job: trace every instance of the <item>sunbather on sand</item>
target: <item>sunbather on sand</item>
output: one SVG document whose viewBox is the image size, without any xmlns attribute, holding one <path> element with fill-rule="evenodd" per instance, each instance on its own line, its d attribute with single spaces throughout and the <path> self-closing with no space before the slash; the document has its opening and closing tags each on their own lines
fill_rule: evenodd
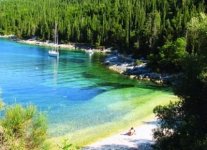
<svg viewBox="0 0 207 150">
<path fill-rule="evenodd" d="M 131 136 L 136 134 L 135 131 L 136 130 L 132 127 L 126 134 L 126 135 Z"/>
</svg>

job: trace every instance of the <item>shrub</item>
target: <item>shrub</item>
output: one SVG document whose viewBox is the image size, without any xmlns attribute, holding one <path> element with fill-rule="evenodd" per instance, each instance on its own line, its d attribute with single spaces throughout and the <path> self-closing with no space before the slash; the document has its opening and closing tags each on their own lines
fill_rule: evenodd
<svg viewBox="0 0 207 150">
<path fill-rule="evenodd" d="M 47 127 L 46 120 L 44 115 L 37 112 L 35 107 L 31 105 L 26 107 L 22 107 L 21 105 L 16 104 L 14 105 L 5 107 L 5 111 L 3 116 L 1 120 L 0 121 L 0 125 L 3 129 L 3 139 L 1 146 L 5 149 L 16 149 L 20 150 L 33 149 L 39 149 L 44 146 L 47 134 Z M 3 106 L 1 101 L 0 106 Z"/>
<path fill-rule="evenodd" d="M 62 142 L 61 146 L 58 147 L 62 150 L 80 150 L 80 148 L 79 147 L 74 145 L 70 143 L 68 139 L 64 139 Z"/>
<path fill-rule="evenodd" d="M 161 70 L 173 72 L 180 71 L 183 58 L 185 57 L 187 53 L 186 48 L 186 39 L 184 38 L 179 38 L 175 41 L 169 41 L 164 44 L 160 49 L 159 53 L 154 55 L 152 54 L 148 57 L 150 62 L 149 61 L 149 65 L 153 68 L 158 68 Z"/>
</svg>

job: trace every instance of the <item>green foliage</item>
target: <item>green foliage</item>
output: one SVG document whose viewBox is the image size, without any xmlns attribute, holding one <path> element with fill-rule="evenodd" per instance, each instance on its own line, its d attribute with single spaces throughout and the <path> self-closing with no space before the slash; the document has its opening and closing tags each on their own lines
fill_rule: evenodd
<svg viewBox="0 0 207 150">
<path fill-rule="evenodd" d="M 0 111 L 4 106 L 4 105 L 3 101 L 0 100 Z"/>
<path fill-rule="evenodd" d="M 12 107 L 6 109 L 5 117 L 2 122 L 2 126 L 6 129 L 7 129 L 7 132 L 11 134 L 14 134 L 14 136 L 22 136 L 24 128 L 24 127 L 31 119 L 35 112 L 34 107 L 31 106 L 25 109 L 19 105 L 16 105 Z"/>
<path fill-rule="evenodd" d="M 160 120 L 160 127 L 154 131 L 154 135 L 156 142 L 155 149 L 168 149 L 175 150 L 179 149 L 182 150 L 189 149 L 187 150 L 201 149 L 205 149 L 207 145 L 207 130 L 206 128 L 207 124 L 207 120 L 206 116 L 207 116 L 206 110 L 207 106 L 207 94 L 206 96 L 207 90 L 207 78 L 203 74 L 203 72 L 206 72 L 207 63 L 204 66 L 203 59 L 197 56 L 190 56 L 185 59 L 183 66 L 184 74 L 181 79 L 179 83 L 175 86 L 175 94 L 181 98 L 179 102 L 165 106 L 160 106 L 156 107 L 154 111 L 157 116 Z"/>
<path fill-rule="evenodd" d="M 137 59 L 135 63 L 136 65 L 140 65 L 144 63 L 142 62 L 144 61 Z"/>
<path fill-rule="evenodd" d="M 39 116 L 35 117 L 32 128 L 31 138 L 32 142 L 31 143 L 32 147 L 36 147 L 38 145 L 43 145 L 44 142 L 47 136 L 47 124 L 45 120 L 46 120 L 45 116 L 43 114 L 39 114 Z"/>
<path fill-rule="evenodd" d="M 170 71 L 177 71 L 181 69 L 181 66 L 182 60 L 186 55 L 187 54 L 186 49 L 186 42 L 185 38 L 178 38 L 177 40 L 173 42 L 171 41 L 167 41 L 160 49 L 159 54 L 155 55 L 152 55 L 149 57 L 150 63 L 149 65 L 155 65 L 155 63 L 157 68 L 158 66 L 161 70 Z"/>
<path fill-rule="evenodd" d="M 179 142 L 175 139 L 177 138 L 175 134 L 179 129 L 182 125 L 181 121 L 182 121 L 183 114 L 180 108 L 181 104 L 181 102 L 174 102 L 176 103 L 171 103 L 167 106 L 157 106 L 154 110 L 154 112 L 160 120 L 160 127 L 154 130 L 154 137 L 156 140 L 155 150 L 156 149 L 172 149 L 172 148 L 176 149 L 180 149 L 180 146 L 182 146 L 176 143 Z"/>
<path fill-rule="evenodd" d="M 75 0 L 18 0 L 0 0 L 0 34 L 14 34 L 21 38 L 27 38 L 35 35 L 42 40 L 53 40 L 53 30 L 56 21 L 58 25 L 59 42 L 84 42 L 90 43 L 97 47 L 101 45 L 109 45 L 117 47 L 124 52 L 132 52 L 128 50 L 132 48 L 134 53 L 148 54 L 148 50 L 155 50 L 160 46 L 162 46 L 163 42 L 180 37 L 185 36 L 185 30 L 187 26 L 187 22 L 194 16 L 203 11 L 204 11 L 203 0 L 180 1 L 174 0 Z"/>
<path fill-rule="evenodd" d="M 62 142 L 61 146 L 58 147 L 62 150 L 79 150 L 81 149 L 77 146 L 72 145 L 74 144 L 69 143 L 69 140 L 68 139 L 64 139 Z"/>
<path fill-rule="evenodd" d="M 38 114 L 35 107 L 31 105 L 32 106 L 23 107 L 17 104 L 13 106 L 9 106 L 5 107 L 5 112 L 3 118 L 0 120 L 2 128 L 4 129 L 3 137 L 4 141 L 2 143 L 2 147 L 6 149 L 16 149 L 20 150 L 31 149 L 39 149 L 44 146 L 44 144 L 46 137 L 47 130 L 47 126 L 45 118 L 42 114 Z"/>
<path fill-rule="evenodd" d="M 198 17 L 193 17 L 189 23 L 188 24 L 187 41 L 188 39 L 188 50 L 192 53 L 196 54 L 197 53 L 201 54 L 205 53 L 206 56 L 207 54 L 207 50 L 206 52 L 207 46 L 207 16 L 203 13 L 202 13 L 197 16 Z"/>
<path fill-rule="evenodd" d="M 206 149 L 207 145 L 207 117 L 206 119 L 207 114 L 206 110 L 207 106 L 207 59 L 207 47 L 205 47 L 205 44 L 202 39 L 206 39 L 207 35 L 202 31 L 206 31 L 203 26 L 198 24 L 203 24 L 203 20 L 193 25 L 198 26 L 199 27 L 189 28 L 189 35 L 193 30 L 198 31 L 199 36 L 204 36 L 191 43 L 193 37 L 192 35 L 188 37 L 188 45 L 192 45 L 197 49 L 192 49 L 191 54 L 185 57 L 182 64 L 183 66 L 183 75 L 181 76 L 179 81 L 174 88 L 175 94 L 179 96 L 180 100 L 179 102 L 162 107 L 163 106 L 158 106 L 154 111 L 157 116 L 160 120 L 160 127 L 154 131 L 154 136 L 156 140 L 155 149 L 159 149 L 184 150 L 188 149 L 189 150 L 202 150 Z M 203 16 L 202 18 L 207 18 Z M 190 23 L 192 26 L 192 21 Z M 193 20 L 196 20 L 195 17 Z"/>
</svg>

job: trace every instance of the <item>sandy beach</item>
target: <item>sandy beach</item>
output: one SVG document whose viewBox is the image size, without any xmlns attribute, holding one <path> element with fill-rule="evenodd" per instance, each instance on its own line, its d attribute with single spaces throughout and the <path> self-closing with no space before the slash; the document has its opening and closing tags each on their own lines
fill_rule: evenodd
<svg viewBox="0 0 207 150">
<path fill-rule="evenodd" d="M 87 146 L 82 150 L 152 150 L 151 146 L 154 142 L 153 135 L 153 129 L 157 127 L 156 126 L 157 122 L 154 120 L 152 120 L 144 123 L 136 127 L 135 128 L 136 134 L 131 136 L 126 135 L 126 133 L 129 131 L 124 131 L 117 134 L 109 137 L 97 142 Z"/>
</svg>

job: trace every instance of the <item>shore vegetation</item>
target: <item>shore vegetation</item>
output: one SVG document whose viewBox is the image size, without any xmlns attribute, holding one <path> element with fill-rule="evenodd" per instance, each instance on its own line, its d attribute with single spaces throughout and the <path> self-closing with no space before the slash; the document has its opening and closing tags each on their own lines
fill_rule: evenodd
<svg viewBox="0 0 207 150">
<path fill-rule="evenodd" d="M 14 150 L 18 149 L 19 150 L 30 150 L 43 149 L 47 149 L 47 145 L 45 141 L 47 137 L 47 126 L 46 119 L 44 115 L 37 112 L 35 107 L 31 105 L 26 107 L 22 107 L 22 106 L 17 104 L 10 106 L 5 106 L 1 100 L 0 102 L 1 115 L 0 122 L 0 143 L 1 149 L 10 150 L 8 149 Z"/>
<path fill-rule="evenodd" d="M 150 53 L 156 53 L 167 41 L 176 41 L 177 38 L 186 36 L 186 32 L 187 24 L 192 17 L 205 10 L 204 0 L 189 0 L 185 1 L 169 0 L 91 0 L 34 0 L 2 0 L 0 3 L 0 34 L 13 34 L 21 38 L 27 38 L 36 37 L 41 40 L 52 40 L 55 22 L 57 22 L 59 39 L 62 43 L 72 42 L 85 43 L 90 43 L 96 47 L 103 46 L 114 46 L 124 53 L 130 53 L 146 55 Z"/>
<path fill-rule="evenodd" d="M 174 150 L 180 149 L 181 150 L 202 150 L 206 149 L 207 145 L 207 111 L 206 113 L 207 104 L 207 52 L 206 54 L 207 49 L 206 44 L 207 34 L 207 17 L 205 14 L 201 14 L 200 16 L 192 18 L 188 25 L 187 47 L 192 52 L 183 59 L 182 68 L 183 66 L 183 74 L 179 81 L 174 88 L 174 91 L 177 96 L 180 97 L 180 101 L 178 101 L 166 106 L 159 106 L 154 109 L 154 111 L 160 121 L 160 127 L 155 130 L 154 135 L 156 140 L 155 149 L 163 150 L 167 149 Z"/>
</svg>

